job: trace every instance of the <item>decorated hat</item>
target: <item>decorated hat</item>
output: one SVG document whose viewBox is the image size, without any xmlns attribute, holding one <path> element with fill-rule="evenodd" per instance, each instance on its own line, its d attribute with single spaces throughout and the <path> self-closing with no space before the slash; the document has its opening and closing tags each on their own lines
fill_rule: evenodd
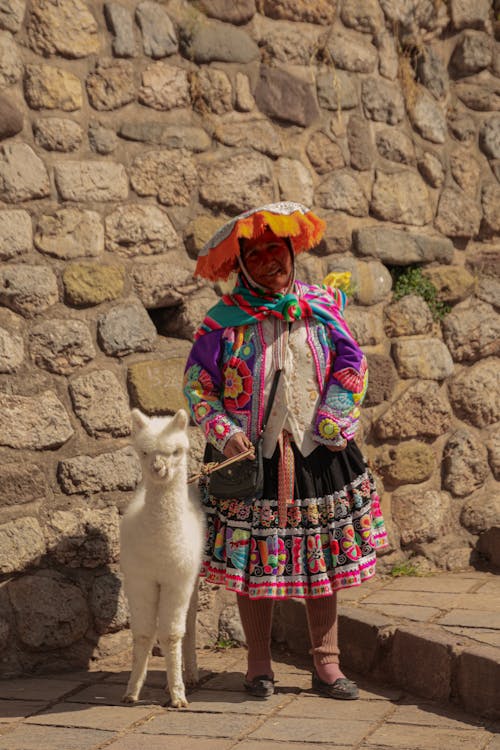
<svg viewBox="0 0 500 750">
<path fill-rule="evenodd" d="M 237 266 L 237 259 L 240 254 L 240 239 L 255 239 L 268 228 L 278 237 L 290 238 L 295 254 L 308 250 L 316 246 L 322 238 L 325 228 L 325 222 L 302 204 L 294 202 L 278 202 L 247 211 L 233 218 L 221 227 L 203 247 L 199 254 L 194 274 L 211 280 L 225 280 Z"/>
</svg>

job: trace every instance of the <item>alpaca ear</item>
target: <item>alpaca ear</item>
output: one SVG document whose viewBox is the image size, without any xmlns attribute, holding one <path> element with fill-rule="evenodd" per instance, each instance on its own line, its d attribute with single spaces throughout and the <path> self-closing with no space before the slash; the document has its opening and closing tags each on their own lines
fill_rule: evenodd
<svg viewBox="0 0 500 750">
<path fill-rule="evenodd" d="M 174 416 L 171 425 L 181 430 L 186 430 L 189 423 L 189 419 L 187 414 L 184 409 L 180 409 Z"/>
<path fill-rule="evenodd" d="M 132 423 L 132 429 L 134 433 L 145 427 L 148 423 L 148 418 L 138 409 L 134 408 L 131 413 Z"/>
</svg>

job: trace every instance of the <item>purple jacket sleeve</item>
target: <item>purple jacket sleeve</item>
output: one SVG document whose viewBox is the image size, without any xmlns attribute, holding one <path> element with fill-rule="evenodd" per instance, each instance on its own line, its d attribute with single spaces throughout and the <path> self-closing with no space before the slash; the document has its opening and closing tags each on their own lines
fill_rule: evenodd
<svg viewBox="0 0 500 750">
<path fill-rule="evenodd" d="M 184 377 L 184 394 L 187 400 L 189 410 L 196 424 L 203 429 L 206 439 L 219 450 L 222 451 L 228 440 L 236 433 L 242 429 L 232 421 L 225 410 L 222 400 L 223 379 L 221 370 L 222 348 L 222 329 L 203 335 L 195 341 L 187 361 Z"/>
</svg>

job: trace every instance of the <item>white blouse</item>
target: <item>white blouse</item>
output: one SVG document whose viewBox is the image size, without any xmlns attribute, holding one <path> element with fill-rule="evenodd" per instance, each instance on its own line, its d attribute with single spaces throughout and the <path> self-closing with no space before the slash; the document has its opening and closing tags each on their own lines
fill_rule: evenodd
<svg viewBox="0 0 500 750">
<path fill-rule="evenodd" d="M 264 392 L 266 405 L 268 399 L 275 371 L 280 364 L 282 371 L 268 423 L 264 436 L 263 453 L 264 457 L 269 458 L 273 455 L 280 432 L 284 429 L 288 431 L 302 454 L 307 457 L 318 445 L 313 441 L 311 427 L 320 397 L 319 387 L 312 354 L 307 339 L 306 323 L 302 320 L 294 321 L 289 334 L 289 323 L 270 316 L 262 322 L 263 334 L 267 349 L 265 361 L 265 379 Z"/>
</svg>

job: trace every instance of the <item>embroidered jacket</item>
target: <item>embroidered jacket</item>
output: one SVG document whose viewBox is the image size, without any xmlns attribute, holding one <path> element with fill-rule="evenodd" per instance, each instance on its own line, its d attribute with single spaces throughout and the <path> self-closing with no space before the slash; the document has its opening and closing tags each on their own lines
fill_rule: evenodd
<svg viewBox="0 0 500 750">
<path fill-rule="evenodd" d="M 270 356 L 270 349 L 265 344 L 261 322 L 213 330 L 199 337 L 192 347 L 185 370 L 184 391 L 193 419 L 204 430 L 206 439 L 221 451 L 226 443 L 236 432 L 243 431 L 254 443 L 260 434 L 265 409 L 264 396 L 264 380 L 266 357 Z M 316 375 L 318 392 L 321 396 L 311 427 L 313 441 L 327 445 L 342 445 L 344 440 L 354 438 L 360 415 L 359 409 L 365 396 L 368 380 L 366 359 L 354 339 L 346 356 L 347 367 L 343 367 L 342 354 L 336 351 L 334 342 L 327 325 L 314 318 L 306 318 L 305 322 L 307 333 L 307 342 L 313 358 Z M 297 282 L 298 289 L 309 289 L 308 285 Z M 342 383 L 336 376 L 334 370 L 342 375 Z M 356 359 L 356 370 L 351 366 Z"/>
</svg>

